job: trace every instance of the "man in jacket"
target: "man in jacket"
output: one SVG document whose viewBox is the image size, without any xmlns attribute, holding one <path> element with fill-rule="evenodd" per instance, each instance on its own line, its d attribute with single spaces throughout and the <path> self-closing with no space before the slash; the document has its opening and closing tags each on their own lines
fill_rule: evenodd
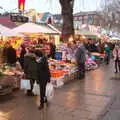
<svg viewBox="0 0 120 120">
<path fill-rule="evenodd" d="M 75 58 L 76 56 L 76 61 L 78 66 L 79 74 L 79 78 L 84 78 L 85 76 L 85 68 L 86 54 L 86 50 L 83 44 L 81 43 L 77 51 L 76 50 Z"/>
<path fill-rule="evenodd" d="M 111 54 L 110 48 L 107 43 L 106 45 L 105 43 L 105 49 L 104 47 L 105 55 L 105 60 L 107 66 L 110 62 L 110 52 Z"/>
</svg>

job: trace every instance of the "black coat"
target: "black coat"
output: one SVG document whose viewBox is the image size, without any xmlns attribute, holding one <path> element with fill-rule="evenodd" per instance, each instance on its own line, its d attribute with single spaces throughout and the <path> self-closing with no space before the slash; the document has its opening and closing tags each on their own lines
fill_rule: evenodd
<svg viewBox="0 0 120 120">
<path fill-rule="evenodd" d="M 51 51 L 50 49 L 50 57 L 52 57 L 52 59 L 55 59 L 56 47 L 54 44 L 51 44 L 50 47 Z"/>
<path fill-rule="evenodd" d="M 38 69 L 38 73 L 37 71 L 38 77 L 38 81 L 40 84 L 44 84 L 48 82 L 49 80 L 50 82 L 50 76 L 51 78 L 50 73 L 48 62 L 46 57 L 44 57 L 46 56 L 42 57 L 38 63 L 38 67 L 37 65 Z"/>
<path fill-rule="evenodd" d="M 22 49 L 20 55 L 20 60 L 24 62 L 24 57 L 26 53 L 26 50 L 24 49 Z"/>
<path fill-rule="evenodd" d="M 27 54 L 29 55 L 25 55 L 24 60 L 24 72 L 27 76 L 28 80 L 29 79 L 37 80 L 38 79 L 37 76 L 37 64 L 36 59 L 34 54 Z"/>
<path fill-rule="evenodd" d="M 24 68 L 24 57 L 26 53 L 26 51 L 24 47 L 21 51 L 19 61 L 22 68 Z"/>
<path fill-rule="evenodd" d="M 10 47 L 6 49 L 6 53 L 7 63 L 12 64 L 16 63 L 17 59 L 16 54 L 16 50 L 14 48 Z"/>
</svg>

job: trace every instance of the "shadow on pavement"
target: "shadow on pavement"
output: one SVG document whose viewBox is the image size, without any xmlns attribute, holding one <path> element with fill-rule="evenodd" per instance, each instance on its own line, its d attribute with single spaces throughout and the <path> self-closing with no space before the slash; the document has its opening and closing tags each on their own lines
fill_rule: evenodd
<svg viewBox="0 0 120 120">
<path fill-rule="evenodd" d="M 17 97 L 12 94 L 7 94 L 9 95 L 0 96 L 0 104 L 3 104 L 12 100 L 16 98 Z"/>
</svg>

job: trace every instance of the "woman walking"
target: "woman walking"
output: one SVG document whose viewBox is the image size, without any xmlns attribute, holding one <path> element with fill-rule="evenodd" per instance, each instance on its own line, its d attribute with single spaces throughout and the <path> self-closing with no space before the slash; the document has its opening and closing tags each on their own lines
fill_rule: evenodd
<svg viewBox="0 0 120 120">
<path fill-rule="evenodd" d="M 24 57 L 27 51 L 26 50 L 25 45 L 21 45 L 21 49 L 19 61 L 22 68 L 23 70 L 24 68 Z"/>
<path fill-rule="evenodd" d="M 113 51 L 113 54 L 115 62 L 115 71 L 116 69 L 115 73 L 118 73 L 118 71 L 120 72 L 120 47 L 117 45 L 115 45 L 115 47 Z M 119 69 L 119 70 L 118 70 L 118 69 Z"/>
<path fill-rule="evenodd" d="M 48 102 L 47 101 L 46 94 L 45 96 L 46 90 L 46 86 L 49 81 L 50 83 L 50 79 L 51 75 L 50 77 L 50 72 L 48 64 L 47 57 L 43 55 L 43 53 L 41 51 L 37 50 L 35 52 L 38 69 L 37 72 L 38 78 L 37 83 L 39 84 L 40 88 L 40 104 L 39 109 L 43 109 L 44 107 L 44 103 Z"/>
</svg>

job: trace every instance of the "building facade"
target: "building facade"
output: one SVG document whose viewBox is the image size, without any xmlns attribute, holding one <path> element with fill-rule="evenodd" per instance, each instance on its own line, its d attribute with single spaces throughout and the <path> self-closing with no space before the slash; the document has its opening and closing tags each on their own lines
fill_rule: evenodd
<svg viewBox="0 0 120 120">
<path fill-rule="evenodd" d="M 74 14 L 74 28 L 76 29 L 80 29 L 81 25 L 84 24 L 93 25 L 98 26 L 102 26 L 103 22 L 102 17 L 99 13 L 95 12 L 81 12 Z"/>
</svg>

